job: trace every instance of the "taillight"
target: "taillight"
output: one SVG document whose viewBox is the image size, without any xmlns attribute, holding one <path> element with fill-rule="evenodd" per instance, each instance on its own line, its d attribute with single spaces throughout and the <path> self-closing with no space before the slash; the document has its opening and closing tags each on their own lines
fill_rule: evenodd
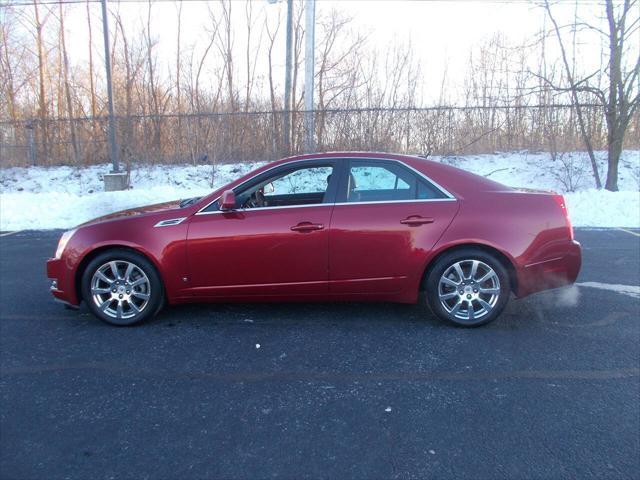
<svg viewBox="0 0 640 480">
<path fill-rule="evenodd" d="M 566 221 L 566 225 L 569 231 L 570 239 L 573 240 L 574 236 L 573 228 L 569 216 L 568 211 L 565 200 L 563 196 L 558 194 L 554 194 L 553 197 L 556 203 L 562 211 Z"/>
</svg>

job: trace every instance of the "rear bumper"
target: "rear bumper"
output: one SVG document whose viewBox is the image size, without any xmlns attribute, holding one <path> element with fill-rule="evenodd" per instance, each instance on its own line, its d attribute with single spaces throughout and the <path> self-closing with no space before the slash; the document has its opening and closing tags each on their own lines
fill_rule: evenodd
<svg viewBox="0 0 640 480">
<path fill-rule="evenodd" d="M 517 297 L 523 297 L 541 291 L 573 284 L 578 276 L 581 266 L 581 246 L 576 240 L 553 243 L 545 252 L 545 258 L 526 264 L 517 270 L 518 282 Z"/>
<path fill-rule="evenodd" d="M 51 258 L 46 262 L 47 277 L 51 280 L 50 291 L 56 300 L 74 307 L 80 304 L 75 290 L 73 271 L 68 268 L 63 259 Z"/>
</svg>

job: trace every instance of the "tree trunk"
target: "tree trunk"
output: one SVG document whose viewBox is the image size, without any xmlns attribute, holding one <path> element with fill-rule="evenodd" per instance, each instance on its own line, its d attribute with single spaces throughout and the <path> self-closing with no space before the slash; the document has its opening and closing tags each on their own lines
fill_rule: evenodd
<svg viewBox="0 0 640 480">
<path fill-rule="evenodd" d="M 34 0 L 34 9 L 36 33 L 38 64 L 39 94 L 38 92 L 38 114 L 40 122 L 40 129 L 42 136 L 43 155 L 46 162 L 49 162 L 49 138 L 47 121 L 48 113 L 46 100 L 45 79 L 45 53 L 43 45 L 43 36 L 42 34 L 43 24 L 40 19 L 38 1 Z"/>
<path fill-rule="evenodd" d="M 590 137 L 585 124 L 582 113 L 582 108 L 577 93 L 576 83 L 572 74 L 558 25 L 552 14 L 548 0 L 545 0 L 545 7 L 549 17 L 553 25 L 560 49 L 561 55 L 570 87 L 571 95 L 575 108 L 580 131 L 588 153 L 597 189 L 603 188 L 599 173 Z"/>
<path fill-rule="evenodd" d="M 60 23 L 60 44 L 62 52 L 63 62 L 63 71 L 65 95 L 67 106 L 67 114 L 69 118 L 71 140 L 74 157 L 74 161 L 77 167 L 80 162 L 75 123 L 73 118 L 74 116 L 70 85 L 69 80 L 69 67 L 68 56 L 65 37 L 64 14 L 62 1 L 59 5 Z"/>
<path fill-rule="evenodd" d="M 5 87 L 7 92 L 9 112 L 11 121 L 15 123 L 17 121 L 16 110 L 16 104 L 13 71 L 11 65 L 11 61 L 9 57 L 7 34 L 3 27 L 2 32 L 2 39 L 4 47 L 2 50 L 4 56 L 3 60 L 6 65 L 6 83 Z M 15 128 L 13 136 L 15 142 Z"/>
<path fill-rule="evenodd" d="M 183 145 L 182 122 L 181 83 L 181 58 L 182 54 L 181 49 L 181 24 L 182 2 L 179 3 L 177 18 L 177 36 L 176 59 L 176 93 L 177 111 L 178 115 L 177 120 L 178 121 L 177 128 L 178 129 L 176 142 L 174 148 L 174 155 L 177 159 L 178 157 Z"/>
<path fill-rule="evenodd" d="M 618 191 L 618 167 L 623 145 L 623 141 L 621 137 L 615 134 L 614 138 L 610 139 L 608 143 L 608 166 L 606 183 L 605 188 L 610 191 Z"/>
<path fill-rule="evenodd" d="M 95 86 L 94 81 L 93 58 L 92 35 L 92 30 L 90 10 L 90 0 L 87 0 L 86 8 L 87 16 L 88 33 L 89 75 L 90 92 L 91 112 L 91 116 L 93 117 L 92 124 L 92 128 L 95 132 L 95 118 L 97 114 L 96 99 Z"/>
</svg>

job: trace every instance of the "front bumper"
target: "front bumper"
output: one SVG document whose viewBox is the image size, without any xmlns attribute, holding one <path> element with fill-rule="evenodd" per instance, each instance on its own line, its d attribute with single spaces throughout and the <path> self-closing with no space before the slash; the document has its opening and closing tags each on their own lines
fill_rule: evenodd
<svg viewBox="0 0 640 480">
<path fill-rule="evenodd" d="M 47 277 L 51 280 L 50 291 L 55 299 L 71 306 L 77 306 L 79 303 L 74 282 L 74 273 L 65 263 L 63 259 L 55 258 L 50 258 L 46 264 Z"/>
<path fill-rule="evenodd" d="M 523 297 L 541 291 L 573 284 L 576 280 L 581 267 L 581 246 L 576 240 L 554 243 L 546 252 L 543 259 L 534 261 L 523 266 L 518 272 L 518 286 L 517 297 Z"/>
</svg>

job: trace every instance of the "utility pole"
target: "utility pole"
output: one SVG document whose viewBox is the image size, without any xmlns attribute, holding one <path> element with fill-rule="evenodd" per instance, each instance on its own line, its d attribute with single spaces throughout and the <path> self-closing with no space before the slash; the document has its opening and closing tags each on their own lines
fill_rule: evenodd
<svg viewBox="0 0 640 480">
<path fill-rule="evenodd" d="M 305 153 L 313 152 L 315 148 L 314 133 L 315 135 L 314 118 L 314 56 L 315 16 L 315 0 L 305 0 L 305 32 L 306 36 L 305 51 L 305 78 L 304 101 L 305 108 L 304 119 L 305 141 Z"/>
<path fill-rule="evenodd" d="M 119 165 L 117 148 L 114 110 L 112 85 L 110 52 L 107 7 L 107 0 L 101 0 L 104 43 L 105 58 L 106 80 L 107 84 L 109 127 L 109 154 L 113 165 L 113 169 L 112 173 L 119 173 Z"/>
<path fill-rule="evenodd" d="M 292 30 L 293 0 L 287 0 L 286 36 L 286 70 L 285 74 L 284 121 L 284 146 L 286 155 L 290 155 L 291 151 L 290 146 L 290 142 L 291 136 L 290 132 L 291 122 L 291 81 L 292 59 Z"/>
</svg>

